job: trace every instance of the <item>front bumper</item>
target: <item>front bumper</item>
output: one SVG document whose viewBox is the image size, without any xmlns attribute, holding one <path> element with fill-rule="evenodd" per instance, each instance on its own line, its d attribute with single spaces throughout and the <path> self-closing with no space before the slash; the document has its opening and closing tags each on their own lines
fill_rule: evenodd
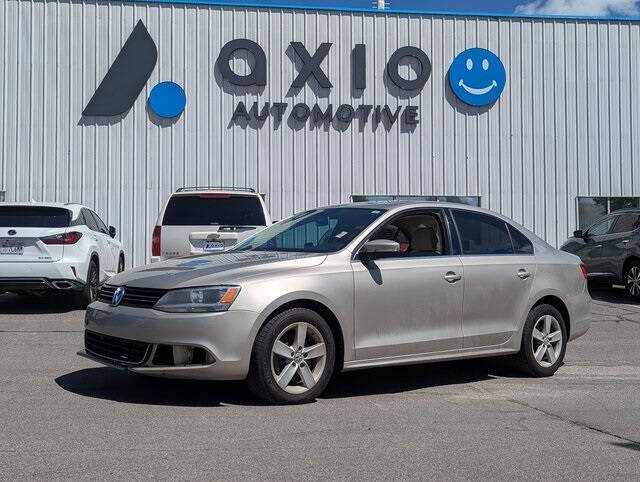
<svg viewBox="0 0 640 482">
<path fill-rule="evenodd" d="M 151 309 L 120 306 L 116 308 L 101 302 L 95 302 L 88 307 L 85 319 L 85 329 L 91 332 L 118 338 L 151 344 L 150 353 L 141 364 L 120 363 L 87 350 L 79 354 L 109 366 L 113 366 L 143 374 L 159 377 L 216 380 L 238 380 L 246 378 L 249 368 L 252 346 L 258 329 L 257 322 L 259 313 L 248 311 L 230 311 L 218 313 L 166 313 Z M 212 363 L 178 366 L 154 365 L 154 353 L 161 345 L 194 347 L 204 349 L 212 358 Z"/>
</svg>

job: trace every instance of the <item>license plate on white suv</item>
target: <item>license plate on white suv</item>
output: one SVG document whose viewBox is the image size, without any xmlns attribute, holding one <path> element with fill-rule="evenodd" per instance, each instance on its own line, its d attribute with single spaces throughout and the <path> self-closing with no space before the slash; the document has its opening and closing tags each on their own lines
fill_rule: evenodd
<svg viewBox="0 0 640 482">
<path fill-rule="evenodd" d="M 15 246 L 0 246 L 0 255 L 23 255 L 23 246 L 19 245 Z"/>
<path fill-rule="evenodd" d="M 219 241 L 206 241 L 204 245 L 203 250 L 206 251 L 223 251 L 224 249 L 224 243 Z"/>
</svg>

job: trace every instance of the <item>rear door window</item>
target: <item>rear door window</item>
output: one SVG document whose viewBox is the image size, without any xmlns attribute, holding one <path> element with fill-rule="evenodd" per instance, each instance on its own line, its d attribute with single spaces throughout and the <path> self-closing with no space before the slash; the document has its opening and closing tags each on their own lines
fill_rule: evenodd
<svg viewBox="0 0 640 482">
<path fill-rule="evenodd" d="M 453 215 L 459 231 L 464 255 L 490 255 L 513 254 L 514 252 L 506 223 L 499 219 L 482 213 L 458 210 L 453 210 Z"/>
<path fill-rule="evenodd" d="M 83 209 L 82 212 L 88 228 L 94 231 L 99 231 L 98 226 L 94 218 L 88 209 Z"/>
<path fill-rule="evenodd" d="M 522 233 L 512 226 L 508 225 L 508 228 L 511 235 L 514 250 L 516 254 L 526 254 L 524 255 L 534 254 L 533 246 L 530 240 Z"/>
<path fill-rule="evenodd" d="M 94 218 L 97 228 L 98 232 L 100 232 L 104 234 L 108 234 L 108 229 L 105 224 L 101 219 L 95 212 L 91 211 L 89 211 L 93 218 Z"/>
<path fill-rule="evenodd" d="M 215 194 L 205 195 L 173 196 L 169 201 L 163 219 L 163 225 L 172 226 L 205 226 L 212 225 L 251 226 L 262 226 L 266 224 L 262 206 L 259 198 L 254 196 L 220 195 Z"/>
<path fill-rule="evenodd" d="M 62 228 L 69 227 L 71 220 L 71 213 L 68 209 L 55 207 L 35 206 L 0 206 L 0 227 L 33 227 Z"/>
</svg>

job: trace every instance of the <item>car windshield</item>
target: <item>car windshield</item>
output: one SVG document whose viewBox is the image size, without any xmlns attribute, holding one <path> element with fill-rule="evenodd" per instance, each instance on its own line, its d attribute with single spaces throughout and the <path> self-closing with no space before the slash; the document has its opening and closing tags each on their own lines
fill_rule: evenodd
<svg viewBox="0 0 640 482">
<path fill-rule="evenodd" d="M 327 253 L 339 251 L 345 247 L 359 234 L 386 211 L 381 209 L 353 208 L 325 208 L 316 210 L 305 212 L 284 220 L 263 230 L 237 246 L 234 250 L 239 251 L 271 251 L 294 252 Z"/>
<path fill-rule="evenodd" d="M 71 212 L 67 209 L 55 207 L 35 206 L 0 206 L 0 227 L 36 227 L 57 228 L 68 227 L 71 219 Z"/>
<path fill-rule="evenodd" d="M 262 204 L 257 196 L 248 196 L 210 193 L 212 194 L 187 195 L 179 195 L 171 198 L 166 209 L 163 220 L 163 225 L 174 226 L 183 226 L 232 225 L 265 226 L 265 219 Z"/>
</svg>

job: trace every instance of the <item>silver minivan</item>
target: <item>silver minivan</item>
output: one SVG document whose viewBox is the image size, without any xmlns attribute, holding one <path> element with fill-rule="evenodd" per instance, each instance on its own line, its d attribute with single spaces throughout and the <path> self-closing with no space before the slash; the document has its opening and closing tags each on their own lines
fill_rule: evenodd
<svg viewBox="0 0 640 482">
<path fill-rule="evenodd" d="M 568 343 L 588 331 L 591 299 L 587 289 L 585 269 L 578 257 L 558 250 L 507 218 L 478 208 L 442 203 L 362 203 L 320 208 L 295 215 L 265 229 L 226 252 L 164 262 L 131 270 L 116 276 L 101 288 L 98 300 L 87 309 L 84 356 L 117 368 L 153 376 L 215 380 L 248 380 L 250 388 L 261 397 L 273 403 L 298 403 L 308 401 L 322 393 L 335 371 L 509 354 L 533 376 L 551 376 L 561 366 Z"/>
</svg>

